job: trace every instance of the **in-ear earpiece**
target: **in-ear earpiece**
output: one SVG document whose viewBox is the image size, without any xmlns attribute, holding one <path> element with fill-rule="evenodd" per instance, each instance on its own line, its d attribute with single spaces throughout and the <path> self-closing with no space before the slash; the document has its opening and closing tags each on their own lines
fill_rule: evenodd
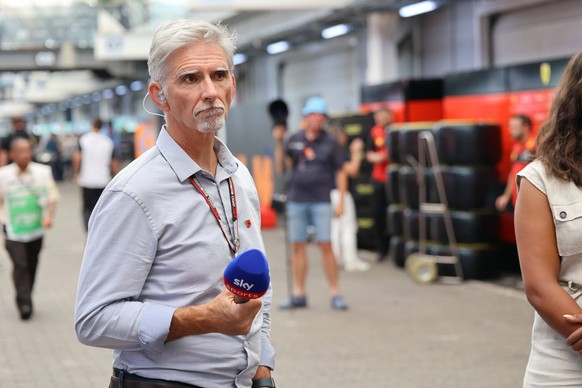
<svg viewBox="0 0 582 388">
<path fill-rule="evenodd" d="M 158 97 L 159 103 L 163 104 L 166 103 L 166 99 L 162 91 L 161 90 L 158 94 Z"/>
</svg>

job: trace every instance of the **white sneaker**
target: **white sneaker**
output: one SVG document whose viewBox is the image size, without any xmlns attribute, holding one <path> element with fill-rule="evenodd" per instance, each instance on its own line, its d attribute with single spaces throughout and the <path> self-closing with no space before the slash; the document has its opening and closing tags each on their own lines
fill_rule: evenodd
<svg viewBox="0 0 582 388">
<path fill-rule="evenodd" d="M 363 272 L 367 271 L 371 269 L 371 264 L 366 262 L 359 259 L 355 259 L 350 261 L 349 261 L 344 264 L 344 270 L 348 272 Z"/>
</svg>

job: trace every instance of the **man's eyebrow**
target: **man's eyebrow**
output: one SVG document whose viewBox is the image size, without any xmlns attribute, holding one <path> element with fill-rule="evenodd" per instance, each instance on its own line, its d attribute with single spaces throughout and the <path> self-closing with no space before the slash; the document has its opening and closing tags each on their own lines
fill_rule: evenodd
<svg viewBox="0 0 582 388">
<path fill-rule="evenodd" d="M 195 75 L 199 73 L 199 70 L 185 70 L 185 71 L 178 73 L 175 77 L 176 79 L 180 78 L 184 76 L 191 75 Z"/>
<path fill-rule="evenodd" d="M 176 74 L 175 78 L 178 79 L 185 76 L 191 75 L 195 75 L 201 72 L 198 70 L 186 70 Z M 224 66 L 219 66 L 215 68 L 214 71 L 223 72 L 229 72 L 229 68 Z"/>
</svg>

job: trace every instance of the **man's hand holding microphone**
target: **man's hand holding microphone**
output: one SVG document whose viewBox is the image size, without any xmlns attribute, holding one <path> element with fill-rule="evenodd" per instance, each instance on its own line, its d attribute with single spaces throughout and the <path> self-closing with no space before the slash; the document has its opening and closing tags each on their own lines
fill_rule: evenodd
<svg viewBox="0 0 582 388">
<path fill-rule="evenodd" d="M 204 305 L 183 307 L 176 310 L 172 320 L 169 333 L 166 342 L 172 341 L 188 335 L 197 335 L 211 333 L 220 333 L 228 335 L 245 335 L 249 333 L 256 315 L 262 307 L 262 302 L 259 298 L 265 294 L 269 288 L 270 280 L 268 263 L 265 256 L 260 250 L 252 249 L 240 254 L 233 259 L 224 271 L 224 281 L 226 288 L 216 297 Z"/>
</svg>

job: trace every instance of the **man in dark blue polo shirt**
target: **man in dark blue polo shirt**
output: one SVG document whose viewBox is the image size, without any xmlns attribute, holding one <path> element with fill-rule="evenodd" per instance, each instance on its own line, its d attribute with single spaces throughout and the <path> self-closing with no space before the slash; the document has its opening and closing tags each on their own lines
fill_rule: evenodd
<svg viewBox="0 0 582 388">
<path fill-rule="evenodd" d="M 323 130 L 328 114 L 326 102 L 320 97 L 312 97 L 307 100 L 302 112 L 304 117 L 302 129 L 290 135 L 287 141 L 283 144 L 284 131 L 274 131 L 277 155 L 285 155 L 286 166 L 291 170 L 287 186 L 287 199 L 286 210 L 287 214 L 288 240 L 292 244 L 291 263 L 293 278 L 293 296 L 280 307 L 286 309 L 307 307 L 307 300 L 305 286 L 308 265 L 307 250 L 308 226 L 314 226 L 315 238 L 321 250 L 323 266 L 330 287 L 331 307 L 337 310 L 347 310 L 347 305 L 340 293 L 337 261 L 332 250 L 330 234 L 332 216 L 340 216 L 343 212 L 343 200 L 347 185 L 347 178 L 342 167 L 345 161 L 345 154 L 341 149 L 336 139 Z M 334 210 L 331 205 L 330 193 L 336 184 L 341 193 L 340 203 Z M 282 163 L 282 157 L 277 160 Z"/>
</svg>

